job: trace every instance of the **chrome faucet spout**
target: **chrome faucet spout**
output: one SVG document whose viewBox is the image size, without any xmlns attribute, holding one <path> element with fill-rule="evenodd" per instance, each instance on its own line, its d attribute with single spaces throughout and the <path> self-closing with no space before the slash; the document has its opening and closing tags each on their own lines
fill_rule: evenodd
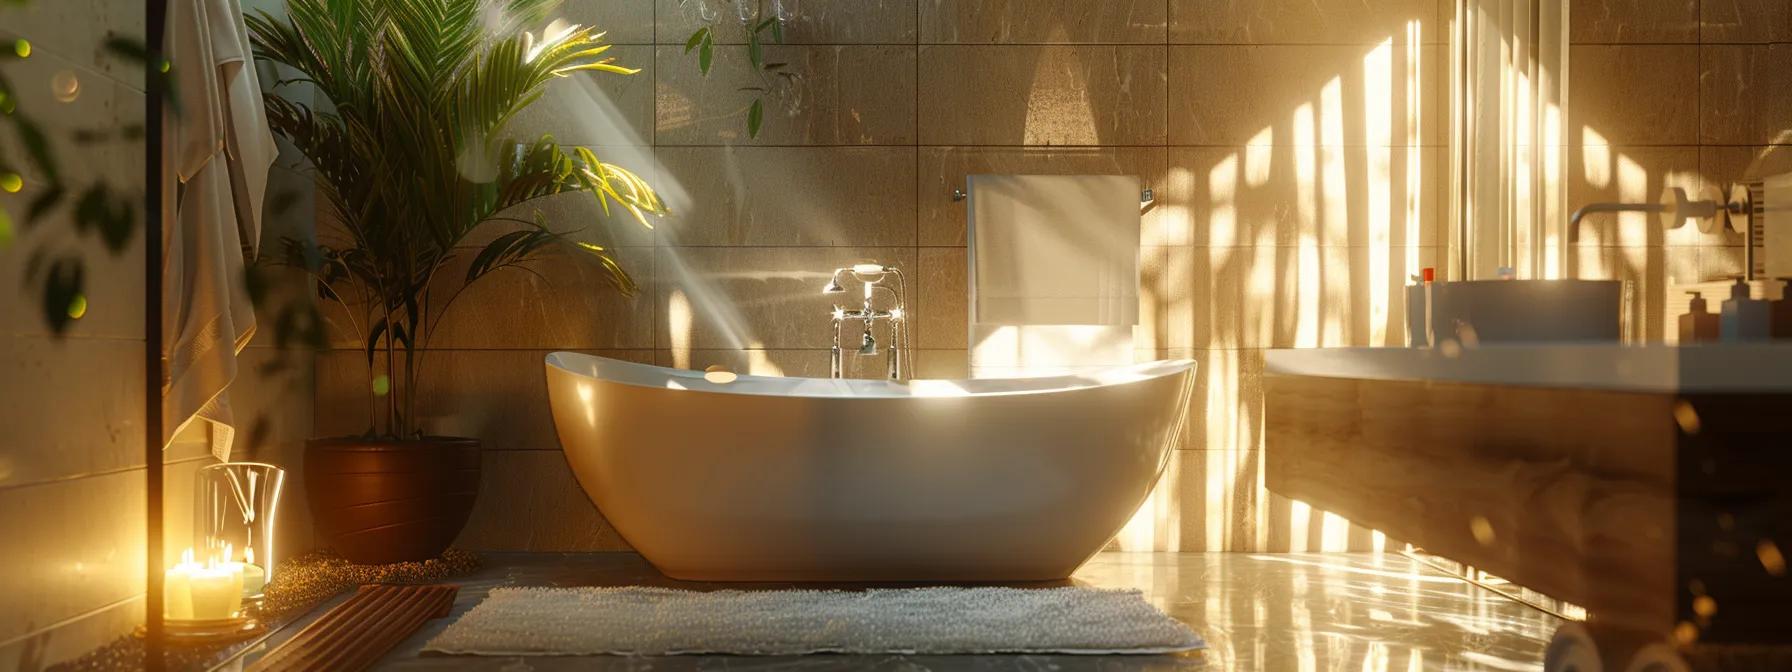
<svg viewBox="0 0 1792 672">
<path fill-rule="evenodd" d="M 1666 212 L 1670 209 L 1669 205 L 1660 203 L 1650 204 L 1599 203 L 1588 205 L 1577 210 L 1571 215 L 1567 233 L 1569 243 L 1574 244 L 1579 242 L 1582 220 L 1590 214 L 1608 213 L 1639 212 L 1646 213 L 1661 213 Z"/>
</svg>

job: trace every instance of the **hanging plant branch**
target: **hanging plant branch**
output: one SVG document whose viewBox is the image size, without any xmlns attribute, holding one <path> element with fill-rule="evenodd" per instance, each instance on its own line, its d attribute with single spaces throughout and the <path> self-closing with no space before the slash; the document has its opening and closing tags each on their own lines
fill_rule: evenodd
<svg viewBox="0 0 1792 672">
<path fill-rule="evenodd" d="M 744 48 L 751 71 L 759 80 L 759 85 L 741 87 L 737 90 L 755 94 L 751 102 L 741 109 L 745 116 L 745 124 L 750 138 L 756 138 L 763 127 L 767 96 L 772 94 L 778 82 L 793 82 L 799 76 L 787 70 L 789 62 L 769 62 L 765 60 L 766 43 L 784 44 L 784 20 L 776 16 L 768 16 L 762 0 L 753 16 L 762 17 L 756 20 L 743 16 L 743 28 L 747 38 Z M 712 25 L 705 25 L 692 32 L 685 42 L 684 53 L 688 55 L 695 51 L 698 55 L 698 69 L 706 77 L 712 69 L 716 27 Z M 746 2 L 754 0 L 731 0 L 735 2 Z"/>
</svg>

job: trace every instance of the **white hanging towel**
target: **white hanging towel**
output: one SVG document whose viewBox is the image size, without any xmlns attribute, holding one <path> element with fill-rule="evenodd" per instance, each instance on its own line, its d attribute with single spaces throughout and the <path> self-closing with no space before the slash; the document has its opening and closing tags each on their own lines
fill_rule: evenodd
<svg viewBox="0 0 1792 672">
<path fill-rule="evenodd" d="M 163 195 L 176 204 L 177 213 L 164 229 L 164 335 L 166 372 L 164 407 L 165 444 L 196 419 L 211 424 L 211 453 L 228 461 L 235 430 L 225 390 L 237 375 L 236 356 L 255 333 L 255 320 L 245 281 L 245 253 L 251 254 L 260 236 L 260 216 L 270 168 L 278 150 L 268 127 L 246 28 L 237 0 L 176 0 L 170 4 L 166 49 L 176 67 L 174 92 L 180 107 L 164 115 L 164 173 L 180 181 L 173 195 L 165 185 Z"/>
<path fill-rule="evenodd" d="M 1136 177 L 1109 175 L 973 175 L 968 178 L 968 215 L 971 369 L 974 378 L 1011 377 L 1090 372 L 1133 362 L 1134 327 L 1139 317 L 1140 182 Z"/>
</svg>

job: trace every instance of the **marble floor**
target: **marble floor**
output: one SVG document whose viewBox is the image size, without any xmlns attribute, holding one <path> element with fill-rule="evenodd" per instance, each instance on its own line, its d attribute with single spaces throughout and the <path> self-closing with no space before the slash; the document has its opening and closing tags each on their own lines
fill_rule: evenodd
<svg viewBox="0 0 1792 672">
<path fill-rule="evenodd" d="M 1011 655 L 1007 656 L 813 656 L 785 657 L 689 656 L 661 657 L 454 657 L 418 655 L 425 642 L 497 586 L 653 585 L 702 589 L 722 585 L 681 582 L 663 577 L 634 553 L 596 554 L 489 554 L 484 568 L 465 579 L 452 617 L 432 622 L 384 659 L 375 669 L 401 671 L 480 670 L 519 672 L 566 670 L 1065 670 L 1348 670 L 1355 672 L 1438 670 L 1540 670 L 1542 653 L 1558 619 L 1394 554 L 1208 554 L 1102 553 L 1081 568 L 1071 581 L 1093 587 L 1141 589 L 1156 606 L 1202 633 L 1210 648 L 1200 655 L 1156 656 Z M 306 618 L 270 638 L 270 646 L 304 626 Z M 725 584 L 731 588 L 779 588 L 770 584 Z"/>
</svg>

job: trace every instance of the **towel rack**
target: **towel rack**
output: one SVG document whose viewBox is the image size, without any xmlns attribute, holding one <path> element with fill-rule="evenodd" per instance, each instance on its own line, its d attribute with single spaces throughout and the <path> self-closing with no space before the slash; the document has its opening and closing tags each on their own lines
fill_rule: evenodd
<svg viewBox="0 0 1792 672">
<path fill-rule="evenodd" d="M 1148 204 L 1154 202 L 1155 198 L 1154 191 L 1150 188 L 1146 188 L 1141 191 L 1140 196 L 1140 204 Z M 954 189 L 952 193 L 952 200 L 955 202 L 965 201 L 968 195 L 964 189 Z"/>
</svg>

